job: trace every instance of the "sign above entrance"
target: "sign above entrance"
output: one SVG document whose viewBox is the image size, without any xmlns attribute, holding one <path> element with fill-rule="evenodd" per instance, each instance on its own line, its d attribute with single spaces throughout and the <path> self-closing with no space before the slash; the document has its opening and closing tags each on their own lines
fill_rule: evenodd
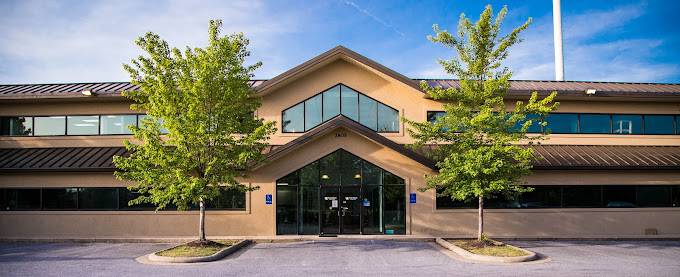
<svg viewBox="0 0 680 277">
<path fill-rule="evenodd" d="M 272 194 L 266 194 L 265 197 L 265 204 L 269 206 L 270 205 L 272 205 Z"/>
<path fill-rule="evenodd" d="M 410 193 L 410 202 L 411 204 L 415 204 L 416 202 L 416 193 Z"/>
</svg>

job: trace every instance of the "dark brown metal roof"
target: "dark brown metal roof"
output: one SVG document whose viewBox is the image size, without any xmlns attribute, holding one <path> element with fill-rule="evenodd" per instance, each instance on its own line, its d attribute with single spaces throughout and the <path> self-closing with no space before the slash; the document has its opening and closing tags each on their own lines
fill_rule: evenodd
<svg viewBox="0 0 680 277">
<path fill-rule="evenodd" d="M 99 82 L 97 83 L 73 83 L 51 84 L 16 84 L 0 85 L 0 99 L 14 99 L 37 98 L 51 98 L 74 97 L 89 97 L 82 94 L 86 89 L 99 96 L 120 96 L 122 91 L 137 90 L 139 87 L 128 82 Z M 263 80 L 252 80 L 249 82 L 251 87 L 256 87 L 265 81 Z"/>
<path fill-rule="evenodd" d="M 122 147 L 69 147 L 67 148 L 33 148 L 11 149 L 0 149 L 0 171 L 112 171 L 115 167 L 112 162 L 113 155 L 127 155 L 127 151 Z"/>
<path fill-rule="evenodd" d="M 559 81 L 536 81 L 514 80 L 511 82 L 510 95 L 523 96 L 535 91 L 542 95 L 546 95 L 553 91 L 557 91 L 559 97 L 680 97 L 680 84 L 636 83 L 610 82 Z M 89 97 L 82 95 L 82 91 L 89 90 L 98 96 L 107 96 L 118 97 L 122 91 L 139 89 L 128 82 L 103 82 L 98 83 L 30 84 L 20 84 L 0 85 L 0 99 L 52 98 Z M 447 88 L 458 87 L 458 81 L 451 79 L 414 79 L 414 81 L 426 81 L 430 86 Z M 257 88 L 268 80 L 250 80 L 251 88 Z M 596 89 L 596 94 L 591 96 L 584 92 L 589 89 Z"/>
<path fill-rule="evenodd" d="M 680 84 L 644 83 L 614 82 L 571 81 L 544 81 L 522 80 L 510 80 L 510 94 L 524 95 L 536 91 L 540 94 L 545 95 L 557 90 L 559 97 L 667 97 L 680 96 Z M 418 79 L 418 81 L 425 81 L 430 87 L 455 88 L 459 87 L 459 80 L 449 79 Z M 597 92 L 593 95 L 587 95 L 585 91 L 593 88 Z"/>
<path fill-rule="evenodd" d="M 620 170 L 647 170 L 651 169 L 670 170 L 680 170 L 680 146 L 630 146 L 556 145 L 533 145 L 536 160 L 534 161 L 534 170 L 595 170 L 599 169 Z M 71 148 L 42 148 L 0 149 L 0 172 L 47 171 L 113 171 L 115 167 L 112 162 L 113 155 L 127 155 L 127 151 L 122 147 L 73 147 Z M 329 121 L 324 127 L 300 137 L 285 145 L 273 145 L 266 148 L 264 152 L 270 160 L 275 159 L 296 150 L 300 146 L 314 138 L 332 131 L 341 126 L 346 127 L 354 121 L 347 119 Z M 359 131 L 360 135 L 369 135 L 372 140 L 391 148 L 423 164 L 434 167 L 426 157 L 371 131 L 366 133 Z M 421 152 L 429 152 L 433 146 L 428 146 Z M 352 124 L 351 130 L 356 130 Z"/>
<path fill-rule="evenodd" d="M 648 169 L 680 169 L 680 147 L 676 146 L 625 146 L 603 145 L 534 145 L 533 147 L 536 160 L 533 167 L 537 169 Z"/>
</svg>

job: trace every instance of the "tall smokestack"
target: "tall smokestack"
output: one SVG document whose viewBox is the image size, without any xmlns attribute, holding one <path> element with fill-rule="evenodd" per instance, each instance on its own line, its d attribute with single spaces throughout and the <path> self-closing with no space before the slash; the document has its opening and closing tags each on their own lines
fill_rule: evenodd
<svg viewBox="0 0 680 277">
<path fill-rule="evenodd" d="M 561 15 L 560 0 L 553 0 L 553 14 L 554 36 L 555 64 L 555 79 L 558 81 L 564 81 L 563 49 L 562 38 Z"/>
</svg>

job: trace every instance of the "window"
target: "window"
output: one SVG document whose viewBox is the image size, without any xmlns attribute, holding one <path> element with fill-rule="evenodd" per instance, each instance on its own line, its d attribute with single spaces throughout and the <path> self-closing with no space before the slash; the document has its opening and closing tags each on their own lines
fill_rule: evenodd
<svg viewBox="0 0 680 277">
<path fill-rule="evenodd" d="M 636 197 L 637 205 L 641 207 L 671 207 L 671 193 L 672 187 L 668 186 L 637 186 L 637 193 Z"/>
<path fill-rule="evenodd" d="M 104 135 L 105 134 L 132 134 L 132 132 L 129 128 L 129 126 L 137 126 L 137 115 L 102 115 L 101 118 L 100 133 Z"/>
<path fill-rule="evenodd" d="M 50 188 L 48 189 L 42 189 L 42 196 L 43 208 L 47 210 L 74 210 L 78 208 L 77 201 L 78 201 L 77 194 L 77 188 Z"/>
<path fill-rule="evenodd" d="M 155 210 L 155 206 L 151 203 L 145 203 L 133 205 L 129 205 L 129 201 L 133 200 L 140 196 L 140 193 L 131 191 L 126 188 L 118 188 L 119 197 L 118 200 L 118 205 L 119 209 L 124 210 Z"/>
<path fill-rule="evenodd" d="M 29 136 L 33 134 L 33 117 L 0 117 L 0 136 Z"/>
<path fill-rule="evenodd" d="M 447 113 L 443 111 L 428 111 L 427 114 L 427 121 L 432 123 L 436 122 L 436 120 L 442 117 Z"/>
<path fill-rule="evenodd" d="M 41 189 L 0 189 L 0 209 L 9 211 L 10 210 L 39 210 L 41 207 Z"/>
<path fill-rule="evenodd" d="M 34 134 L 37 136 L 43 136 L 66 135 L 65 125 L 66 121 L 66 116 L 47 116 L 45 117 L 34 117 L 34 129 L 35 127 Z"/>
<path fill-rule="evenodd" d="M 358 93 L 351 89 L 341 85 L 341 113 L 351 119 L 359 122 L 358 105 Z"/>
<path fill-rule="evenodd" d="M 225 188 L 221 190 L 220 195 L 216 198 L 207 203 L 207 209 L 232 210 L 245 210 L 246 204 L 246 192 L 233 188 Z"/>
<path fill-rule="evenodd" d="M 118 192 L 117 188 L 78 188 L 78 208 L 85 210 L 114 210 L 118 208 Z"/>
<path fill-rule="evenodd" d="M 327 121 L 340 114 L 340 86 L 336 86 L 322 93 L 323 95 L 323 121 Z"/>
<path fill-rule="evenodd" d="M 611 208 L 624 208 L 635 207 L 636 199 L 636 190 L 635 186 L 603 186 L 603 200 L 604 207 Z"/>
<path fill-rule="evenodd" d="M 569 134 L 578 132 L 578 114 L 550 114 L 547 119 L 548 123 L 547 128 L 551 133 L 560 134 Z"/>
<path fill-rule="evenodd" d="M 644 134 L 675 134 L 674 125 L 674 120 L 673 116 L 669 115 L 644 115 Z"/>
<path fill-rule="evenodd" d="M 377 132 L 377 117 L 378 113 L 377 109 L 378 105 L 377 101 L 374 100 L 361 94 L 359 96 L 359 105 L 361 118 L 360 119 L 360 123 L 365 126 Z"/>
<path fill-rule="evenodd" d="M 163 126 L 163 119 L 158 119 L 159 124 L 161 125 L 160 128 L 160 133 L 162 134 L 166 134 L 170 131 Z M 143 124 L 143 120 L 149 116 L 145 114 L 141 114 L 143 115 L 138 115 L 138 126 L 140 126 L 140 128 Z"/>
<path fill-rule="evenodd" d="M 552 186 L 533 186 L 534 190 L 531 192 L 524 193 L 520 196 L 522 208 L 552 208 L 561 207 L 561 197 L 562 193 L 560 187 Z"/>
<path fill-rule="evenodd" d="M 382 169 L 344 150 L 340 149 L 277 180 L 276 184 L 276 234 L 319 234 L 325 226 L 333 227 L 324 214 L 327 210 L 322 203 L 329 200 L 321 197 L 327 195 L 334 195 L 356 196 L 350 201 L 361 201 L 356 210 L 361 213 L 353 214 L 360 223 L 361 232 L 365 234 L 405 234 L 405 214 L 406 200 L 405 181 L 401 178 Z M 349 192 L 357 194 L 344 194 Z"/>
<path fill-rule="evenodd" d="M 322 122 L 322 94 L 319 94 L 309 99 L 304 102 L 305 107 L 304 108 L 305 122 L 304 120 L 305 126 L 305 131 L 309 131 L 312 127 L 316 126 Z"/>
<path fill-rule="evenodd" d="M 580 114 L 580 133 L 595 134 L 607 134 L 611 133 L 611 119 L 610 115 L 596 114 Z"/>
<path fill-rule="evenodd" d="M 303 102 L 284 111 L 282 117 L 282 126 L 283 132 L 302 132 L 304 129 L 304 102 Z"/>
<path fill-rule="evenodd" d="M 380 104 L 378 107 L 378 132 L 399 132 L 399 115 L 398 111 L 387 106 Z"/>
<path fill-rule="evenodd" d="M 372 130 L 379 132 L 399 132 L 399 112 L 396 110 L 379 102 L 344 85 L 337 85 L 287 109 L 282 112 L 282 132 L 287 133 L 306 132 L 326 121 L 331 119 L 341 114 L 350 119 L 356 121 Z"/>
<path fill-rule="evenodd" d="M 613 134 L 642 134 L 642 115 L 612 115 L 613 123 Z"/>
<path fill-rule="evenodd" d="M 67 135 L 94 135 L 98 134 L 99 130 L 99 116 L 95 115 L 93 116 L 67 116 Z"/>
<path fill-rule="evenodd" d="M 485 207 L 490 209 L 499 208 L 619 208 L 654 207 L 680 207 L 680 186 L 663 186 L 635 185 L 620 186 L 614 185 L 586 186 L 575 185 L 573 186 L 532 186 L 535 190 L 520 195 L 517 199 L 499 197 L 485 200 Z M 443 209 L 467 208 L 468 209 L 477 208 L 477 199 L 469 199 L 465 201 L 453 201 L 450 197 L 438 194 L 436 198 L 436 209 Z"/>
</svg>

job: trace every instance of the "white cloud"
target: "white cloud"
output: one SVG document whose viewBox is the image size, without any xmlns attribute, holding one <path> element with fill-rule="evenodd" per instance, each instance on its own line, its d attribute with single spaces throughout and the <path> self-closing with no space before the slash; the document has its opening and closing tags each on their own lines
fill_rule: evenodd
<svg viewBox="0 0 680 277">
<path fill-rule="evenodd" d="M 73 82 L 113 80 L 124 80 L 128 78 L 121 65 L 140 53 L 133 40 L 148 31 L 154 31 L 174 46 L 204 46 L 207 42 L 208 19 L 223 18 L 223 33 L 242 31 L 251 39 L 250 51 L 260 54 L 256 58 L 271 60 L 270 66 L 265 67 L 257 74 L 270 75 L 281 72 L 282 68 L 276 68 L 280 56 L 275 42 L 277 37 L 295 30 L 299 21 L 295 14 L 285 13 L 272 13 L 261 0 L 229 1 L 203 1 L 199 3 L 192 1 L 145 2 L 139 1 L 95 1 L 77 7 L 84 10 L 70 11 L 74 3 L 38 1 L 15 2 L 11 7 L 5 2 L 4 12 L 0 12 L 0 65 L 0 83 L 33 82 Z"/>
</svg>

